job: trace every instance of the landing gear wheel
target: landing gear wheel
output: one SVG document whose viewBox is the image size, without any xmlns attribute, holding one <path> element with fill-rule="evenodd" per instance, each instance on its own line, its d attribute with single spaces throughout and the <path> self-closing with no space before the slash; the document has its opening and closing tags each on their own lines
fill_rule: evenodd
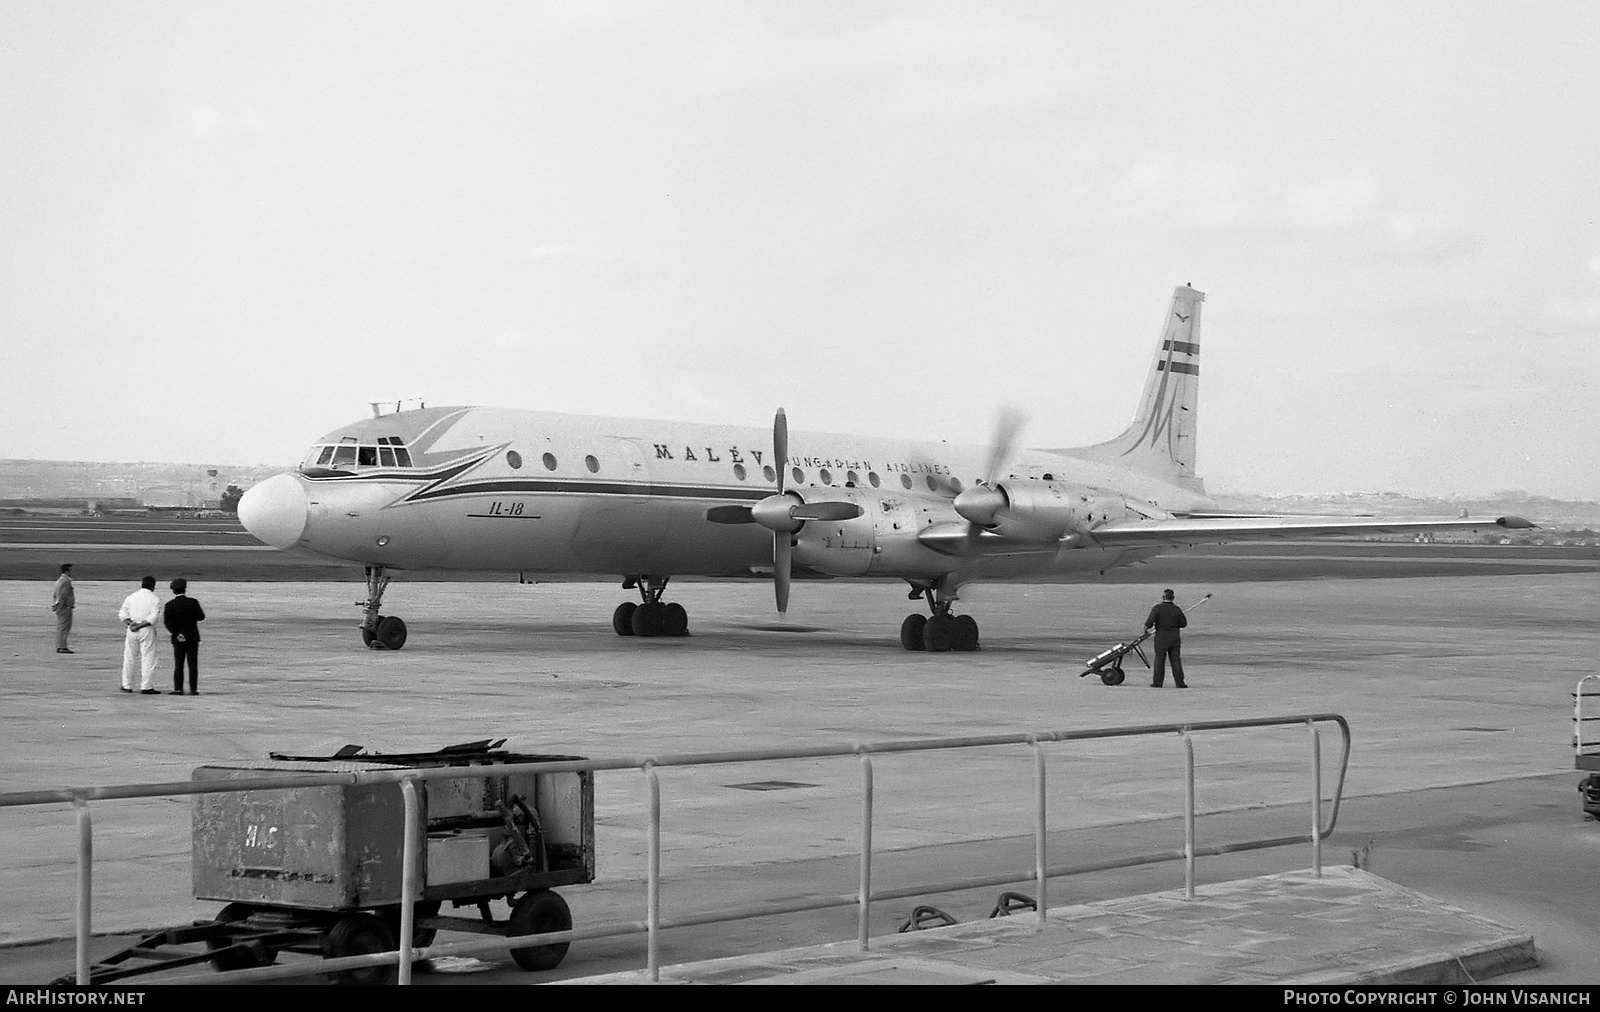
<svg viewBox="0 0 1600 1012">
<path fill-rule="evenodd" d="M 952 650 L 960 652 L 971 652 L 978 650 L 979 640 L 979 628 L 975 619 L 969 615 L 953 616 L 952 625 Z"/>
<path fill-rule="evenodd" d="M 407 629 L 405 623 L 400 618 L 393 616 L 379 618 L 375 631 L 375 640 L 386 650 L 400 650 L 404 645 L 407 638 Z"/>
<path fill-rule="evenodd" d="M 903 648 L 908 651 L 922 651 L 926 649 L 924 641 L 924 628 L 928 621 L 927 616 L 917 613 L 912 613 L 903 620 L 900 630 L 900 642 Z"/>
<path fill-rule="evenodd" d="M 637 606 L 631 617 L 631 625 L 634 635 L 644 637 L 662 636 L 663 621 L 662 606 L 654 603 L 645 603 Z"/>
<path fill-rule="evenodd" d="M 612 624 L 615 633 L 620 636 L 631 636 L 635 635 L 632 623 L 633 615 L 639 606 L 634 602 L 624 602 L 615 609 L 612 618 Z"/>
<path fill-rule="evenodd" d="M 380 649 L 381 647 L 377 642 L 375 631 L 364 627 L 360 631 L 362 640 L 364 646 L 370 649 Z"/>
<path fill-rule="evenodd" d="M 395 951 L 397 946 L 394 934 L 378 917 L 368 914 L 352 914 L 342 918 L 323 936 L 321 946 L 324 958 L 332 959 L 341 957 Z M 342 984 L 390 984 L 398 978 L 398 966 L 388 965 L 337 971 L 329 975 L 335 982 Z"/>
<path fill-rule="evenodd" d="M 206 947 L 214 953 L 208 961 L 217 972 L 224 972 L 270 965 L 276 961 L 277 951 L 263 947 L 227 950 L 235 943 L 229 938 L 207 938 Z M 252 914 L 254 908 L 242 903 L 230 903 L 222 908 L 214 919 L 222 923 L 234 923 L 245 920 Z"/>
<path fill-rule="evenodd" d="M 931 652 L 947 652 L 952 649 L 954 633 L 954 620 L 947 614 L 935 614 L 928 619 L 923 631 L 924 648 Z"/>
<path fill-rule="evenodd" d="M 508 937 L 515 937 L 567 930 L 572 927 L 571 913 L 565 901 L 556 893 L 550 890 L 537 890 L 525 894 L 515 902 L 510 914 Z M 512 957 L 519 967 L 528 971 L 540 971 L 552 969 L 562 961 L 570 946 L 570 942 L 564 941 L 545 945 L 513 950 Z"/>
<path fill-rule="evenodd" d="M 1109 686 L 1114 686 L 1123 684 L 1125 677 L 1124 669 L 1119 666 L 1111 666 L 1101 670 L 1100 676 L 1103 683 Z"/>
<path fill-rule="evenodd" d="M 680 604 L 674 602 L 663 605 L 663 630 L 662 635 L 673 637 L 687 636 L 688 620 L 686 609 Z"/>
</svg>

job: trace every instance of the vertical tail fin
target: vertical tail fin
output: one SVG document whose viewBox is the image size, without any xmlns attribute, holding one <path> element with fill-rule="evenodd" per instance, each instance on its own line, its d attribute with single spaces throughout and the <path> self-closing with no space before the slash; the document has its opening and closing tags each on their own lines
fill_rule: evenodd
<svg viewBox="0 0 1600 1012">
<path fill-rule="evenodd" d="M 1187 286 L 1176 287 L 1138 409 L 1130 426 L 1120 435 L 1106 442 L 1064 452 L 1075 456 L 1121 465 L 1203 495 L 1203 483 L 1195 474 L 1198 393 L 1200 316 L 1205 294 Z"/>
</svg>

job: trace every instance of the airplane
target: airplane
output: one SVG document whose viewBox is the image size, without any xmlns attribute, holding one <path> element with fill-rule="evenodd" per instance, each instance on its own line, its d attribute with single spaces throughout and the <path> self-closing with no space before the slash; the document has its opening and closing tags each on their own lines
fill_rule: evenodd
<svg viewBox="0 0 1600 1012">
<path fill-rule="evenodd" d="M 615 574 L 640 597 L 614 609 L 612 631 L 621 636 L 683 636 L 688 630 L 687 611 L 662 597 L 672 576 L 750 576 L 771 569 L 779 615 L 786 614 L 795 566 L 832 577 L 900 578 L 927 606 L 903 619 L 899 639 L 904 650 L 973 651 L 980 643 L 975 617 L 954 612 L 962 586 L 981 581 L 1039 581 L 1124 567 L 1181 547 L 1273 538 L 1536 526 L 1524 518 L 1471 519 L 1227 514 L 1216 509 L 1195 470 L 1202 291 L 1176 287 L 1132 423 L 1105 443 L 1066 449 L 1018 449 L 1019 417 L 1004 413 L 989 446 L 790 431 L 780 407 L 772 429 L 586 416 L 472 406 L 396 408 L 338 428 L 316 441 L 297 470 L 273 476 L 246 491 L 237 507 L 242 525 L 264 544 L 362 564 L 367 577 L 360 632 L 367 647 L 400 650 L 409 635 L 403 619 L 379 611 L 394 571 L 489 570 L 519 573 Z"/>
</svg>

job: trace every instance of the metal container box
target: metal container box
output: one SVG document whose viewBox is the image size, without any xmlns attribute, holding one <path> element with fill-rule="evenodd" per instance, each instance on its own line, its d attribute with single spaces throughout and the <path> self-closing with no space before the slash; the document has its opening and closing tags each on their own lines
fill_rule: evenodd
<svg viewBox="0 0 1600 1012">
<path fill-rule="evenodd" d="M 401 902 L 404 805 L 399 783 L 354 784 L 196 795 L 193 808 L 193 883 L 195 899 L 328 911 L 375 909 Z M 594 878 L 593 780 L 588 772 L 446 778 L 424 782 L 419 791 L 427 843 L 421 862 L 425 881 L 417 900 L 464 900 L 505 896 L 517 891 L 588 882 Z M 279 773 L 356 773 L 397 768 L 557 761 L 576 757 L 523 755 L 481 749 L 464 757 L 458 752 L 372 757 L 344 752 L 332 758 L 282 757 L 272 761 L 202 766 L 193 772 L 193 781 L 237 780 Z"/>
</svg>

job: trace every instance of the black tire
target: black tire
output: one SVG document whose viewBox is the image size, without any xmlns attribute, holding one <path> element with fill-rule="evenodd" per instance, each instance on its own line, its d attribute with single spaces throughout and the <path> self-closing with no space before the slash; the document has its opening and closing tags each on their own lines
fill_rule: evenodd
<svg viewBox="0 0 1600 1012">
<path fill-rule="evenodd" d="M 931 652 L 949 652 L 953 646 L 954 624 L 952 618 L 947 614 L 931 616 L 927 621 L 923 631 L 924 648 Z"/>
<path fill-rule="evenodd" d="M 926 649 L 923 638 L 924 628 L 927 622 L 927 616 L 917 613 L 912 613 L 903 620 L 900 630 L 900 641 L 903 648 L 909 651 L 922 651 Z"/>
<path fill-rule="evenodd" d="M 378 643 L 374 630 L 362 627 L 360 631 L 362 640 L 364 646 L 370 649 L 381 649 L 381 644 Z"/>
<path fill-rule="evenodd" d="M 644 637 L 653 637 L 662 635 L 662 607 L 658 604 L 646 603 L 638 606 L 631 617 L 631 623 L 634 635 Z"/>
<path fill-rule="evenodd" d="M 571 929 L 572 925 L 571 912 L 563 898 L 551 890 L 537 890 L 525 894 L 513 905 L 509 920 L 508 937 L 518 937 Z M 570 946 L 570 942 L 564 941 L 545 945 L 513 950 L 512 957 L 519 967 L 527 971 L 541 971 L 553 969 L 562 961 Z"/>
<path fill-rule="evenodd" d="M 207 938 L 206 948 L 214 953 L 209 960 L 212 967 L 219 972 L 224 972 L 270 965 L 276 961 L 277 951 L 258 947 L 253 949 L 228 949 L 234 944 L 231 938 Z M 250 905 L 239 903 L 230 903 L 220 910 L 214 920 L 223 923 L 234 923 L 246 920 L 254 910 Z"/>
<path fill-rule="evenodd" d="M 352 914 L 339 919 L 322 938 L 321 946 L 324 957 L 329 959 L 397 950 L 395 935 L 381 919 L 370 914 Z M 333 972 L 329 976 L 336 984 L 391 984 L 398 978 L 398 967 L 393 964 Z"/>
<path fill-rule="evenodd" d="M 952 650 L 960 652 L 972 652 L 977 650 L 979 645 L 979 628 L 975 619 L 969 615 L 962 615 L 953 617 L 952 626 Z"/>
<path fill-rule="evenodd" d="M 682 637 L 688 635 L 688 618 L 686 609 L 680 604 L 673 602 L 663 606 L 663 635 L 673 637 Z"/>
<path fill-rule="evenodd" d="M 1125 671 L 1119 666 L 1111 666 L 1101 670 L 1101 678 L 1104 684 L 1111 686 L 1123 684 L 1125 677 Z"/>
<path fill-rule="evenodd" d="M 614 611 L 612 618 L 613 631 L 620 636 L 633 636 L 632 617 L 638 606 L 635 602 L 623 602 Z"/>
<path fill-rule="evenodd" d="M 407 629 L 405 623 L 400 618 L 393 616 L 379 618 L 375 632 L 377 641 L 387 650 L 400 650 L 404 645 L 407 638 Z"/>
<path fill-rule="evenodd" d="M 437 929 L 429 928 L 413 928 L 412 948 L 425 948 L 433 943 L 437 934 Z M 419 902 L 414 905 L 414 918 L 418 919 L 437 916 L 442 904 L 436 900 L 430 902 Z M 385 925 L 397 940 L 400 936 L 400 909 L 396 907 L 385 911 L 383 917 Z"/>
</svg>

